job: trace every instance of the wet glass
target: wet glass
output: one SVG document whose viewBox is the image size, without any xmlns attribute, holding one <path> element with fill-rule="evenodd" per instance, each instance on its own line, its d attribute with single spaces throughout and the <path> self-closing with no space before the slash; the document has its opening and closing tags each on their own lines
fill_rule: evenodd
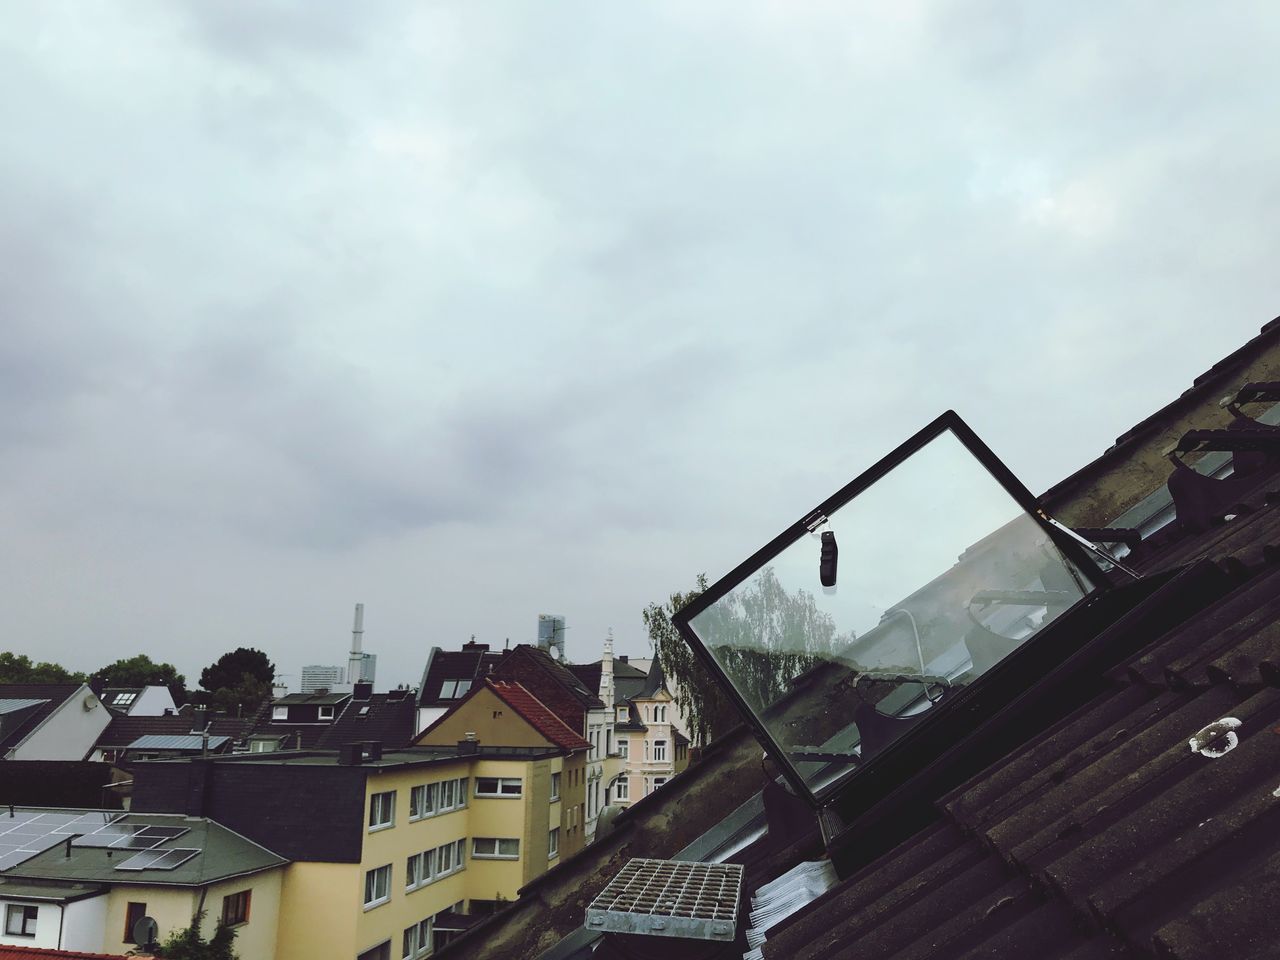
<svg viewBox="0 0 1280 960">
<path fill-rule="evenodd" d="M 827 792 L 920 721 L 945 705 L 1094 589 L 1084 573 L 1065 556 L 1044 529 L 950 430 L 945 430 L 828 516 L 827 525 L 800 535 L 688 623 L 783 753 L 782 757 L 816 795 Z M 834 532 L 838 552 L 836 584 L 822 587 L 819 568 L 822 531 Z"/>
</svg>

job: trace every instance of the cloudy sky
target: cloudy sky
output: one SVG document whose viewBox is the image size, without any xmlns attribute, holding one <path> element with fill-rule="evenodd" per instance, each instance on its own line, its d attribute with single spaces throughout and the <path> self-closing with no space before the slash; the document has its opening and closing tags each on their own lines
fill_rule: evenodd
<svg viewBox="0 0 1280 960">
<path fill-rule="evenodd" d="M 1137 2 L 1012 5 L 987 2 L 334 3 L 245 1 L 116 3 L 50 0 L 7 7 L 0 47 L 0 590 L 11 649 L 85 670 L 140 650 L 194 675 L 223 650 L 261 646 L 294 685 L 302 663 L 344 662 L 353 603 L 366 603 L 366 647 L 379 655 L 378 687 L 416 680 L 428 646 L 530 639 L 539 611 L 567 616 L 571 657 L 591 659 L 611 626 L 623 652 L 644 653 L 640 608 L 707 573 L 714 579 L 941 410 L 955 407 L 1035 491 L 1076 469 L 1280 312 L 1276 286 L 1280 14 L 1272 3 Z"/>
</svg>

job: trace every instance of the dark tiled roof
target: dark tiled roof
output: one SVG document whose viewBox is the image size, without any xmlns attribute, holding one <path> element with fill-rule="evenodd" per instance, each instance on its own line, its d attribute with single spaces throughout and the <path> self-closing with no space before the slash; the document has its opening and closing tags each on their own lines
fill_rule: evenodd
<svg viewBox="0 0 1280 960">
<path fill-rule="evenodd" d="M 25 700 L 43 700 L 48 701 L 0 724 L 0 753 L 18 745 L 48 717 L 58 709 L 68 698 L 81 689 L 82 685 L 77 683 L 56 683 L 52 684 L 0 684 L 0 699 Z"/>
<path fill-rule="evenodd" d="M 437 648 L 433 649 L 419 690 L 418 699 L 419 706 L 448 706 L 457 702 L 457 698 L 440 699 L 442 684 L 449 680 L 469 680 L 474 685 L 478 679 L 490 673 L 504 655 L 500 652 L 492 652 L 478 645 L 474 648 L 457 651 L 444 651 Z"/>
<path fill-rule="evenodd" d="M 191 713 L 165 716 L 115 716 L 95 743 L 95 749 L 120 749 L 128 746 L 143 736 L 178 736 L 197 732 L 195 722 Z M 209 721 L 211 735 L 239 739 L 245 736 L 252 722 L 251 718 L 235 718 L 216 714 Z"/>
<path fill-rule="evenodd" d="M 521 684 L 515 682 L 489 679 L 485 682 L 496 694 L 550 742 L 566 750 L 577 751 L 590 748 L 590 743 L 556 716 L 551 710 Z"/>
<path fill-rule="evenodd" d="M 598 693 L 602 671 L 602 661 L 586 664 L 567 664 L 566 667 L 589 692 Z M 646 676 L 645 672 L 615 658 L 613 665 L 614 685 L 616 694 L 620 680 L 637 680 L 642 684 Z"/>
<path fill-rule="evenodd" d="M 665 677 L 659 660 L 655 655 L 641 691 L 638 696 L 642 698 L 650 698 L 655 696 L 661 691 L 665 689 Z"/>
<path fill-rule="evenodd" d="M 515 681 L 527 689 L 555 715 L 580 734 L 586 732 L 586 711 L 603 706 L 602 702 L 565 666 L 552 659 L 544 650 L 522 643 L 506 653 L 492 674 L 493 678 Z"/>
<path fill-rule="evenodd" d="M 321 748 L 335 748 L 345 743 L 360 741 L 379 741 L 389 750 L 407 746 L 415 736 L 417 706 L 412 694 L 398 695 L 393 699 L 390 693 L 373 694 L 368 701 L 350 701 L 338 718 L 321 733 L 316 744 Z"/>
</svg>

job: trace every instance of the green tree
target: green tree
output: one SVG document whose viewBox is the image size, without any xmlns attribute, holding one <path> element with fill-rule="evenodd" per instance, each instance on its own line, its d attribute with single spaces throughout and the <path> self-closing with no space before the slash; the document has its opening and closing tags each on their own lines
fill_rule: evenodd
<svg viewBox="0 0 1280 960">
<path fill-rule="evenodd" d="M 230 687 L 222 687 L 210 694 L 209 701 L 215 710 L 236 716 L 244 716 L 254 713 L 272 693 L 271 683 L 263 681 L 249 673 L 243 673 L 238 683 Z"/>
<path fill-rule="evenodd" d="M 145 653 L 127 658 L 123 658 L 103 667 L 89 675 L 90 682 L 99 681 L 106 686 L 132 687 L 154 685 L 168 686 L 175 703 L 181 705 L 186 699 L 185 679 L 173 664 L 153 662 Z"/>
<path fill-rule="evenodd" d="M 219 921 L 212 937 L 206 941 L 199 932 L 205 913 L 200 910 L 189 927 L 171 933 L 164 943 L 153 948 L 153 955 L 168 960 L 238 960 L 232 946 L 237 932 Z"/>
<path fill-rule="evenodd" d="M 0 653 L 0 683 L 48 683 L 83 682 L 86 677 L 81 673 L 74 673 L 58 664 L 47 662 L 34 663 L 28 656 L 5 651 Z"/>
<path fill-rule="evenodd" d="M 667 677 L 674 682 L 677 709 L 686 720 L 695 742 L 707 743 L 741 721 L 737 710 L 722 692 L 718 684 L 679 633 L 671 619 L 676 612 L 699 597 L 707 588 L 706 574 L 698 574 L 695 589 L 684 593 L 674 592 L 664 604 L 651 603 L 641 612 L 654 653 Z"/>
<path fill-rule="evenodd" d="M 252 648 L 241 647 L 224 654 L 201 672 L 200 686 L 212 694 L 223 688 L 233 688 L 242 683 L 243 677 L 247 674 L 270 687 L 275 678 L 275 667 L 263 651 Z"/>
</svg>

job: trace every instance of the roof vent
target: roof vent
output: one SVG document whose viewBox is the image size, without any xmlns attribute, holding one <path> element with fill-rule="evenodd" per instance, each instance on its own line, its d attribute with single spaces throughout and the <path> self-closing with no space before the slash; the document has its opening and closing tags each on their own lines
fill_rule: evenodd
<svg viewBox="0 0 1280 960">
<path fill-rule="evenodd" d="M 371 761 L 377 761 L 382 759 L 383 751 L 383 743 L 379 740 L 370 740 L 364 742 L 364 752 L 365 758 Z"/>
<path fill-rule="evenodd" d="M 735 939 L 744 868 L 736 864 L 719 864 L 637 858 L 629 861 L 587 908 L 586 929 L 617 934 L 670 937 L 688 940 L 731 942 Z"/>
</svg>

